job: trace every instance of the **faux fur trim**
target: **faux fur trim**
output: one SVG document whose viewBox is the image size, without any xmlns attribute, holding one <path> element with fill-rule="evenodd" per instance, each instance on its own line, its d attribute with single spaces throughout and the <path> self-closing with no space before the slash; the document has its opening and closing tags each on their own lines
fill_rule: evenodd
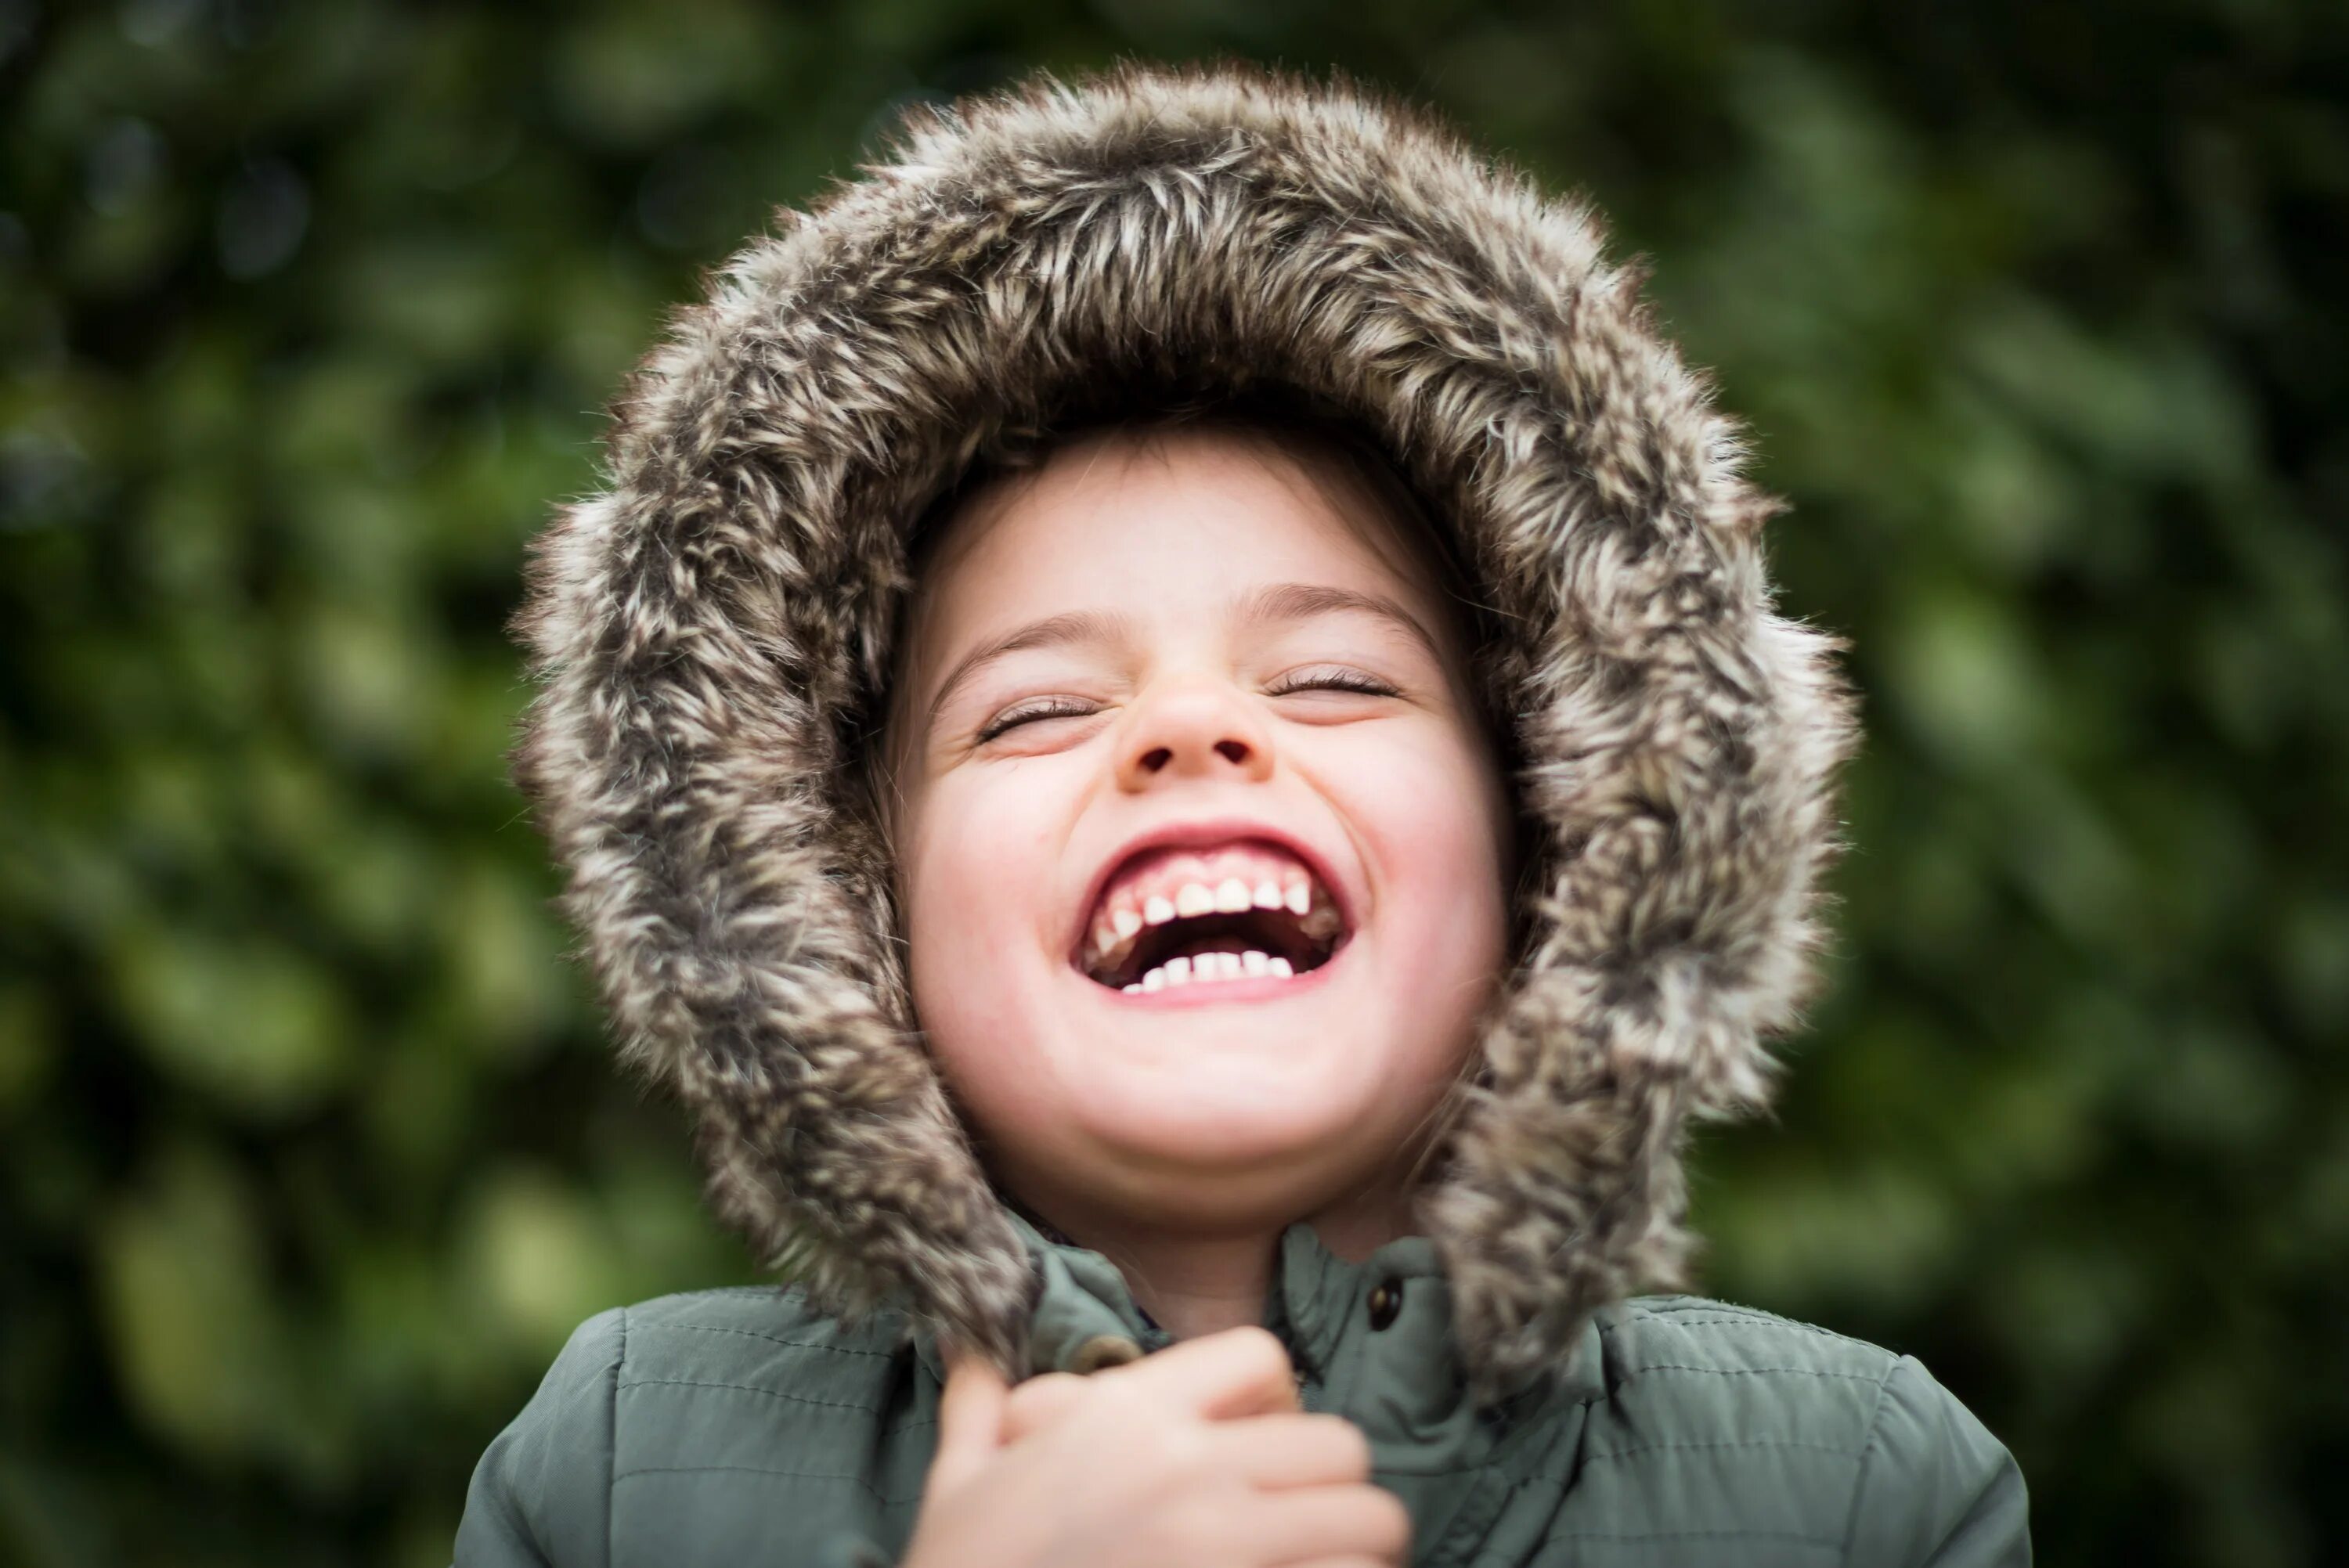
<svg viewBox="0 0 2349 1568">
<path fill-rule="evenodd" d="M 1485 1393 L 1563 1364 L 1593 1309 L 1639 1289 L 1677 1283 L 1689 1248 L 1680 1152 L 1685 1119 L 1762 1106 L 1772 1067 L 1760 1040 L 1791 1023 L 1813 970 L 1815 880 L 1836 844 L 1829 786 L 1854 733 L 1830 639 L 1774 614 L 1758 535 L 1777 504 L 1745 481 L 1740 432 L 1661 335 L 1587 205 L 1549 199 L 1413 112 L 1361 89 L 1239 68 L 1126 68 L 1070 87 L 1040 76 L 1007 93 L 915 114 L 891 158 L 732 256 L 616 401 L 603 490 L 565 508 L 536 544 L 517 627 L 541 686 L 512 760 L 553 847 L 626 1055 L 696 1111 L 717 1208 L 836 1312 L 897 1298 L 923 1323 L 1011 1364 L 1030 1305 L 1031 1269 L 911 1025 L 885 852 L 847 782 L 906 582 L 905 531 L 990 433 L 1046 419 L 1065 398 L 1123 381 L 1299 387 L 1361 418 L 1451 521 L 1506 639 L 1496 674 L 1526 759 L 1520 800 L 1541 828 L 1525 944 L 1421 1215 L 1452 1276 L 1463 1353 Z"/>
</svg>

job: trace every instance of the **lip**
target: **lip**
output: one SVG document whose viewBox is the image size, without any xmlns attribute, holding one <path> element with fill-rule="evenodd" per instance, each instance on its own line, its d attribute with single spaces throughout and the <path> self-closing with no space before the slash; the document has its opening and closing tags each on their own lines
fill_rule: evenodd
<svg viewBox="0 0 2349 1568">
<path fill-rule="evenodd" d="M 1253 840 L 1275 845 L 1298 858 L 1330 893 L 1341 922 L 1340 951 L 1359 924 L 1350 890 L 1334 875 L 1327 858 L 1292 833 L 1260 820 L 1227 817 L 1164 823 L 1136 835 L 1115 849 L 1094 872 L 1079 902 L 1067 944 L 1067 963 L 1083 975 L 1081 959 L 1092 914 L 1110 880 L 1132 859 L 1143 852 L 1164 848 L 1200 848 Z M 1250 982 L 1221 982 L 1236 993 Z M 1310 977 L 1309 974 L 1279 984 L 1293 985 Z"/>
</svg>

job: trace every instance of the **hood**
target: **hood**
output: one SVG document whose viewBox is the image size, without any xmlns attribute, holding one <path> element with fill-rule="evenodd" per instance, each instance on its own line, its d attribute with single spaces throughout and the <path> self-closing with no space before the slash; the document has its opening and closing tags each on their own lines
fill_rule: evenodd
<svg viewBox="0 0 2349 1568">
<path fill-rule="evenodd" d="M 1835 844 L 1830 781 L 1853 734 L 1830 639 L 1774 614 L 1759 531 L 1779 505 L 1747 483 L 1739 429 L 1657 331 L 1633 270 L 1609 263 L 1589 207 L 1547 197 L 1419 114 L 1358 88 L 1229 67 L 1131 68 L 915 111 L 890 158 L 732 255 L 615 402 L 603 477 L 535 542 L 517 628 L 539 683 L 512 762 L 567 879 L 564 907 L 581 933 L 625 1056 L 691 1108 L 718 1211 L 826 1308 L 849 1315 L 885 1302 L 1013 1367 L 1037 1288 L 1030 1248 L 981 1171 L 916 1029 L 897 948 L 890 863 L 853 779 L 889 661 L 912 524 L 988 440 L 1112 385 L 1179 384 L 1191 393 L 1280 387 L 1340 409 L 1380 440 L 1448 527 L 1505 642 L 1491 665 L 1523 764 L 1516 781 L 1533 846 L 1516 954 L 1418 1215 L 1451 1283 L 1463 1360 L 1484 1390 L 1567 1365 L 1594 1309 L 1640 1289 L 1677 1284 L 1689 1252 L 1680 1150 L 1688 1119 L 1760 1108 L 1772 1077 L 1763 1039 L 1791 1023 L 1812 974 L 1814 881 Z"/>
</svg>

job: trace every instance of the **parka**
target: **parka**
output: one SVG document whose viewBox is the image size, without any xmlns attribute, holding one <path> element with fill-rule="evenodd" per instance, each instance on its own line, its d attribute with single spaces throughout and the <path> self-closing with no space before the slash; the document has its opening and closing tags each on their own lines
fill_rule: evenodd
<svg viewBox="0 0 2349 1568">
<path fill-rule="evenodd" d="M 1103 1256 L 1038 1230 L 992 1182 L 927 1054 L 907 993 L 887 841 L 862 763 L 879 725 L 918 520 L 985 453 L 1087 409 L 1281 391 L 1375 439 L 1444 530 L 1475 595 L 1481 693 L 1505 737 L 1528 845 L 1511 954 L 1402 1237 L 1358 1264 L 1334 1256 L 1303 1222 L 1282 1235 L 1264 1321 L 1290 1348 L 1307 1408 L 1344 1414 L 1370 1436 L 1376 1476 L 1411 1508 L 1417 1563 L 2027 1563 L 2024 1482 L 2006 1449 L 1913 1359 L 1762 1312 L 1676 1294 L 1692 1256 L 1681 1153 L 1690 1121 L 1762 1109 L 1775 1073 L 1767 1043 L 1794 1024 L 1815 983 L 1819 872 L 1837 850 L 1833 783 L 1857 732 L 1830 636 L 1776 612 L 1760 532 L 1780 504 L 1750 483 L 1743 432 L 1665 338 L 1587 201 L 1552 197 L 1417 111 L 1360 87 L 1254 68 L 1127 67 L 913 110 L 889 155 L 732 255 L 615 401 L 601 484 L 563 508 L 534 545 L 518 627 L 539 686 L 514 754 L 625 1057 L 692 1111 L 713 1204 L 788 1284 L 664 1298 L 590 1319 L 478 1468 L 456 1547 L 461 1566 L 892 1563 L 908 1536 L 935 1438 L 942 1340 L 984 1355 L 1010 1377 L 1109 1366 L 1166 1343 Z"/>
</svg>

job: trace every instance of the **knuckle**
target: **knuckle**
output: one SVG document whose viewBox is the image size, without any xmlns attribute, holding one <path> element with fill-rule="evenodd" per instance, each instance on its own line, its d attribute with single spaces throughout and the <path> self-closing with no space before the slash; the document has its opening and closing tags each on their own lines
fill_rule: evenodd
<svg viewBox="0 0 2349 1568">
<path fill-rule="evenodd" d="M 1070 1374 L 1050 1373 L 1032 1377 L 1021 1383 L 1010 1392 L 1006 1404 L 1006 1413 L 1019 1418 L 1037 1411 L 1056 1408 L 1081 1391 L 1081 1382 Z"/>
<path fill-rule="evenodd" d="M 1121 1418 L 1133 1418 L 1148 1411 L 1153 1407 L 1145 1390 L 1120 1372 L 1104 1372 L 1086 1380 L 1081 1391 L 1087 1399 Z"/>
<path fill-rule="evenodd" d="M 1351 1479 L 1366 1479 L 1370 1473 L 1373 1456 L 1371 1443 L 1360 1427 L 1344 1418 L 1336 1416 L 1318 1416 L 1310 1418 L 1324 1424 L 1325 1440 L 1330 1449 L 1333 1465 Z"/>
<path fill-rule="evenodd" d="M 1370 1522 L 1383 1550 L 1399 1553 L 1408 1548 L 1412 1534 L 1411 1516 L 1406 1506 L 1392 1493 L 1381 1489 L 1371 1488 L 1369 1496 Z"/>
<path fill-rule="evenodd" d="M 1226 1331 L 1234 1336 L 1232 1341 L 1245 1352 L 1250 1368 L 1267 1376 L 1277 1374 L 1285 1376 L 1291 1370 L 1288 1350 L 1278 1336 L 1260 1326 L 1249 1325 Z"/>
</svg>

